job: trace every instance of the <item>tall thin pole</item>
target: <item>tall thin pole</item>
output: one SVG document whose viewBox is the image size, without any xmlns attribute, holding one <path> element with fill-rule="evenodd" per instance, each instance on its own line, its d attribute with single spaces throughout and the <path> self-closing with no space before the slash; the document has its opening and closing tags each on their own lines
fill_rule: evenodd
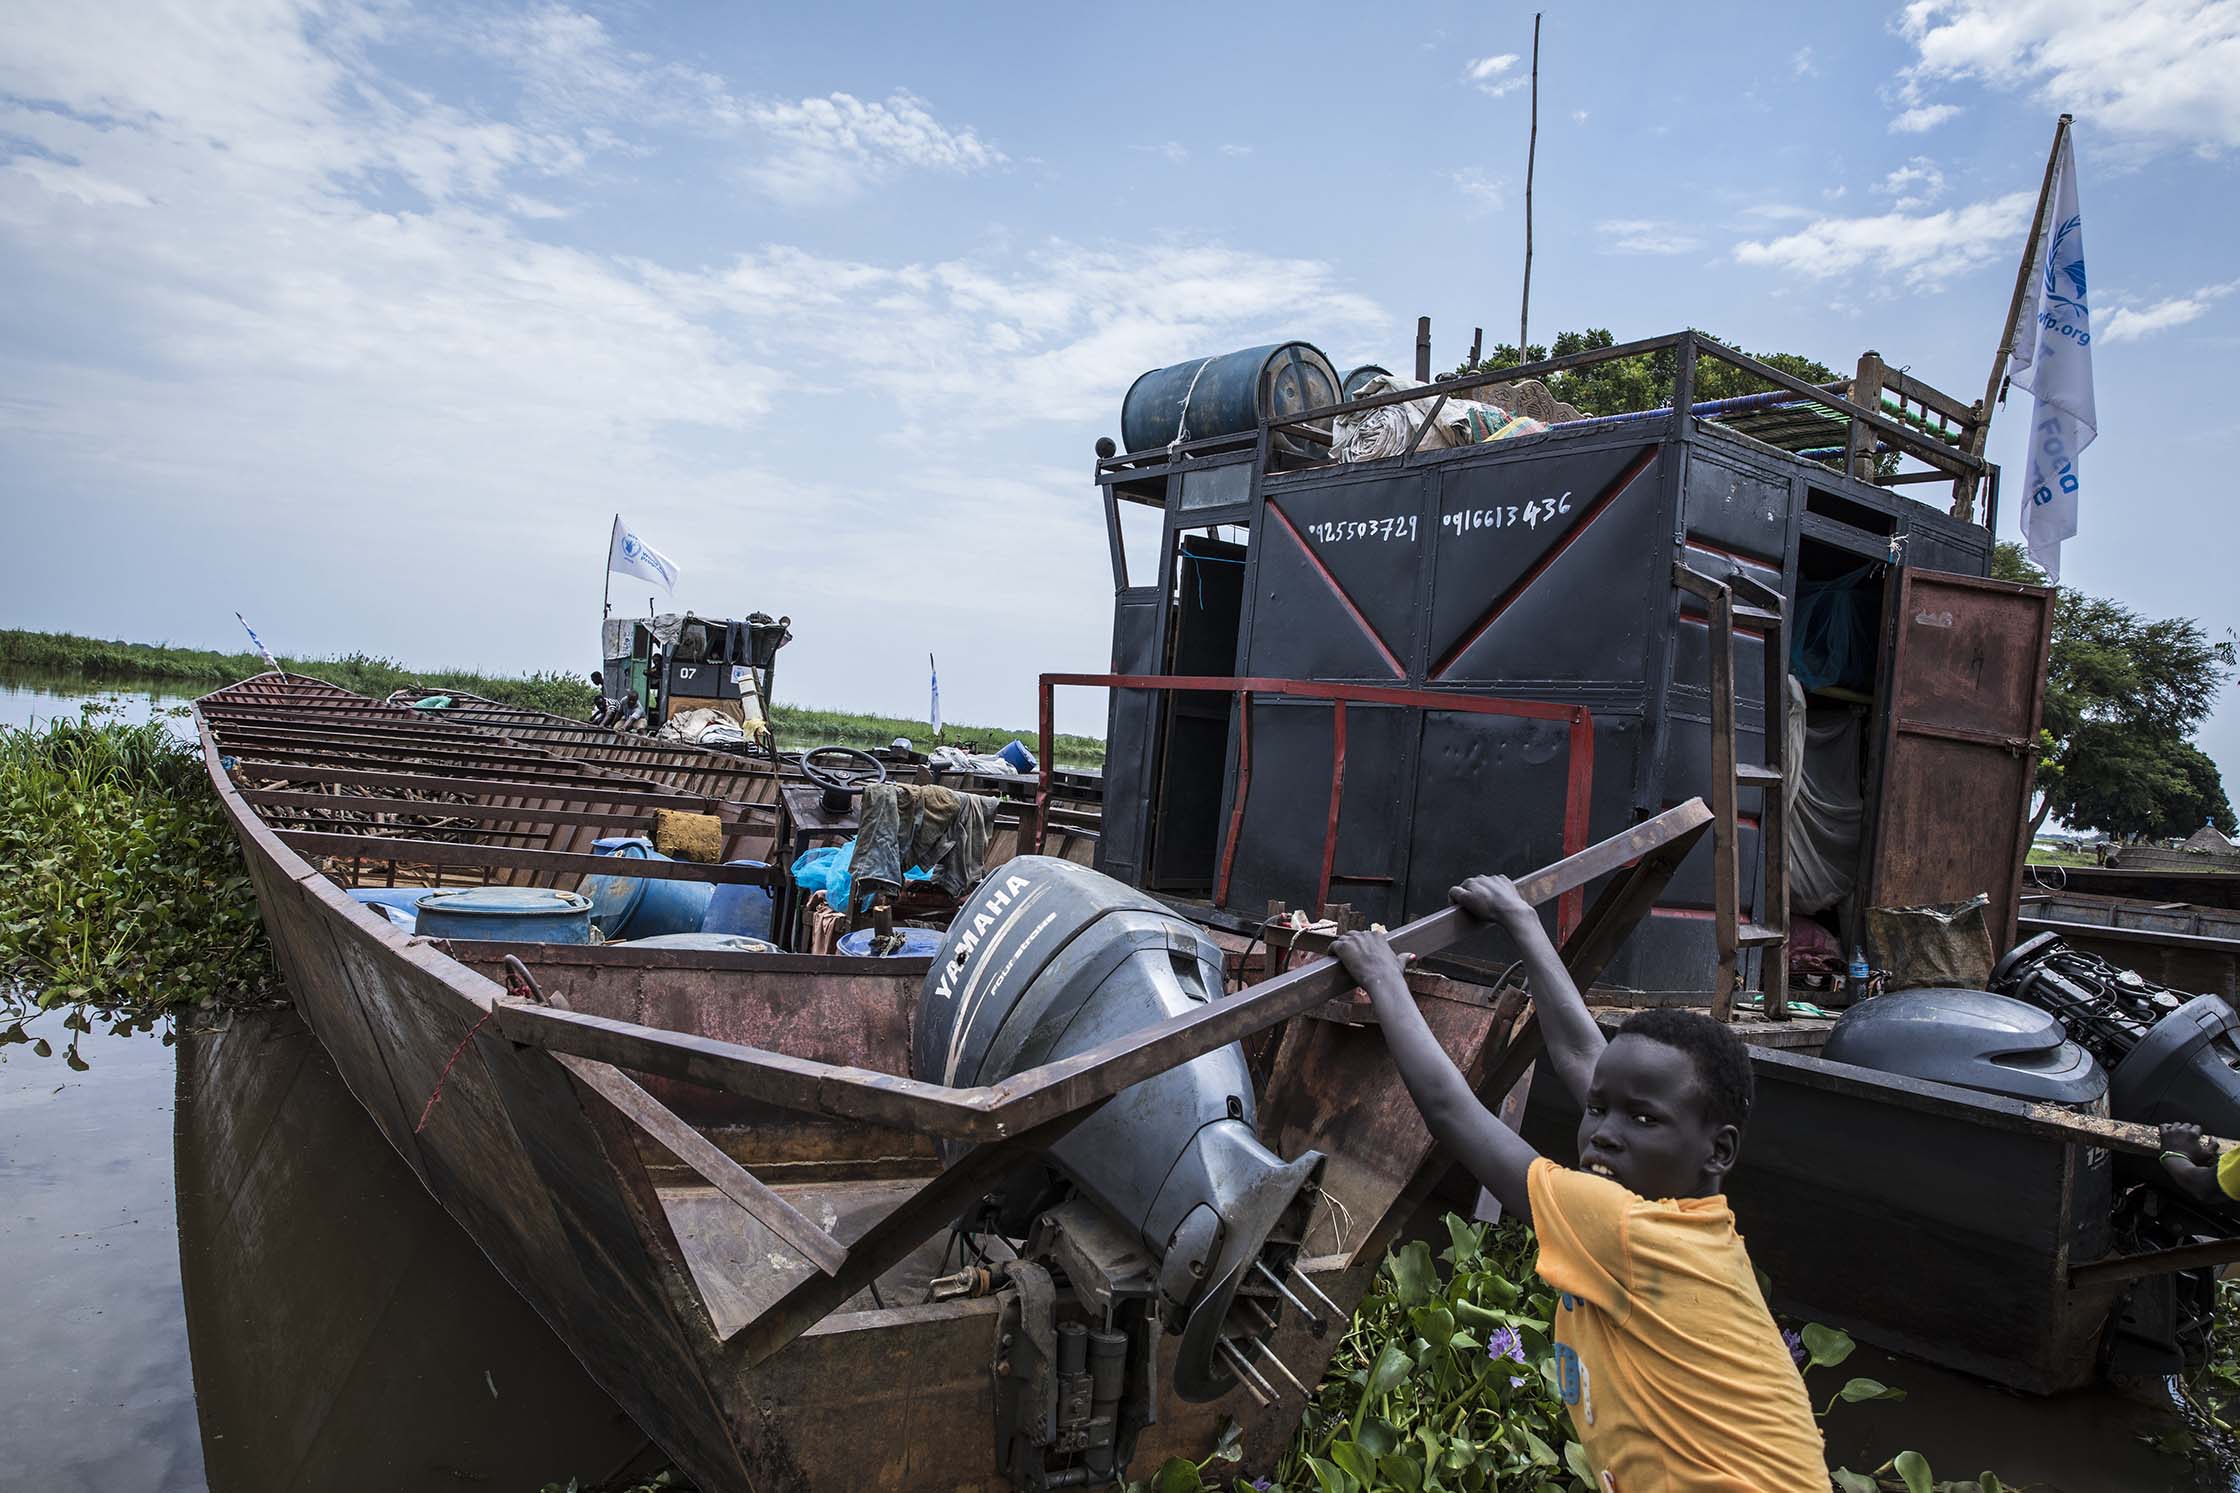
<svg viewBox="0 0 2240 1493">
<path fill-rule="evenodd" d="M 1530 280 L 1533 248 L 1532 233 L 1532 197 L 1537 135 L 1537 80 L 1541 15 L 1535 13 L 1531 73 L 1530 127 L 1525 195 L 1525 241 L 1522 301 L 1520 311 L 1520 328 L 1518 355 L 1520 363 L 1531 361 L 1528 346 Z"/>
<path fill-rule="evenodd" d="M 1970 446 L 1970 454 L 1981 456 L 1988 442 L 1988 429 L 2006 371 L 2019 318 L 2037 260 L 2037 249 L 2045 229 L 2054 179 L 2064 140 L 2069 131 L 2073 116 L 2061 114 L 2041 182 L 2041 190 L 1994 358 Z M 1972 520 L 1974 505 L 1974 478 L 1962 482 L 1952 510 L 1952 517 Z"/>
<path fill-rule="evenodd" d="M 604 567 L 602 610 L 602 620 L 611 615 L 612 539 L 614 529 L 610 528 L 610 552 Z M 619 526 L 619 513 L 613 516 L 613 525 Z M 602 648 L 605 643 L 602 637 Z"/>
</svg>

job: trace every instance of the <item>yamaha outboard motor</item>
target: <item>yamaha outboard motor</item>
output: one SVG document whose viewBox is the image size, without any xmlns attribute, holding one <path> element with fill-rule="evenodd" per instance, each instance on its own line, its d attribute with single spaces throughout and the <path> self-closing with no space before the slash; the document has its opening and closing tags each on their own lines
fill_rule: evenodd
<svg viewBox="0 0 2240 1493">
<path fill-rule="evenodd" d="M 1234 1043 L 1126 1088 L 1052 1146 L 1043 1160 L 1001 1183 L 966 1224 L 1022 1243 L 1022 1266 L 1061 1275 L 1095 1330 L 1060 1321 L 1054 1342 L 1061 1359 L 1111 1353 L 1109 1376 L 1119 1374 L 1119 1334 L 1141 1334 L 1125 1353 L 1131 1387 L 1148 1398 L 1152 1344 L 1160 1330 L 1181 1335 L 1172 1377 L 1176 1392 L 1190 1401 L 1218 1398 L 1254 1372 L 1248 1352 L 1273 1333 L 1286 1299 L 1324 1161 L 1316 1152 L 1285 1162 L 1259 1142 L 1250 1075 Z M 1132 888 L 1067 860 L 1027 855 L 998 866 L 958 911 L 918 1004 L 912 1051 L 913 1076 L 958 1087 L 986 1084 L 1118 1039 L 1224 995 L 1222 950 L 1196 926 Z M 1108 1454 L 1059 1473 L 1040 1468 L 1049 1447 L 1025 1430 L 1039 1465 L 1023 1468 L 1002 1424 L 1020 1393 L 1005 1377 L 1022 1353 L 998 1362 L 999 1457 L 1020 1487 L 1059 1486 L 1080 1470 L 1102 1477 L 1124 1464 L 1134 1428 L 1123 1424 Z M 1021 1347 L 1032 1347 L 1037 1325 L 1029 1320 Z M 1021 1290 L 1017 1308 L 1032 1311 L 1031 1291 Z"/>
<path fill-rule="evenodd" d="M 1820 1052 L 1823 1059 L 2010 1097 L 2099 1111 L 2108 1091 L 2108 1077 L 2090 1053 L 2069 1038 L 2061 1023 L 2045 1011 L 2014 999 L 1984 991 L 1940 988 L 1908 990 L 1879 996 L 1849 1009 L 1836 1023 Z"/>
</svg>

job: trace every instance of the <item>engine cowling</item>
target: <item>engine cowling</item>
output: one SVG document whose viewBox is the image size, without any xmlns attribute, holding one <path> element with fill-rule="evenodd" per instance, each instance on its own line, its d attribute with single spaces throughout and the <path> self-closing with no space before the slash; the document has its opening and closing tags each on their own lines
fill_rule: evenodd
<svg viewBox="0 0 2240 1493">
<path fill-rule="evenodd" d="M 1313 1151 L 1286 1163 L 1258 1138 L 1252 1085 L 1242 1051 L 1234 1043 L 1124 1089 L 1049 1149 L 1046 1165 L 999 1188 L 1013 1218 L 1005 1232 L 1025 1233 L 1025 1217 L 1063 1189 L 1085 1197 L 1135 1236 L 1156 1263 L 1160 1314 L 1167 1329 L 1182 1334 L 1173 1387 L 1187 1399 L 1216 1399 L 1237 1382 L 1219 1346 L 1267 1337 L 1282 1309 L 1275 1285 L 1292 1270 L 1324 1159 Z M 1004 863 L 984 879 L 956 916 L 920 998 L 913 1032 L 913 1076 L 958 1087 L 980 1086 L 1082 1052 L 1223 997 L 1222 951 L 1202 930 L 1139 891 L 1069 861 L 1030 855 Z"/>
</svg>

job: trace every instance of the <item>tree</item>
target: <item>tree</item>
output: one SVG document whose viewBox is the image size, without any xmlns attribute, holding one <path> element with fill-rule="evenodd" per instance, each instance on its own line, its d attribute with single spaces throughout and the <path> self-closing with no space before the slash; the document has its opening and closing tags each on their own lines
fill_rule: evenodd
<svg viewBox="0 0 2240 1493">
<path fill-rule="evenodd" d="M 2176 838 L 2210 822 L 2229 834 L 2237 827 L 2216 764 L 2189 741 L 2231 678 L 2239 651 L 2231 634 L 2214 642 L 2196 619 L 2149 619 L 2121 603 L 2063 588 L 2057 594 L 2042 720 L 2038 805 L 2033 828 L 2053 812 L 2068 824 L 2094 827 L 2121 838 Z M 2041 585 L 2047 580 L 2014 543 L 1996 547 L 1992 572 L 1999 579 Z"/>
<path fill-rule="evenodd" d="M 1678 354 L 1668 349 L 1557 373 L 1544 381 L 1553 396 L 1591 415 L 1610 415 L 1658 408 L 1670 404 Z M 1498 344 L 1476 363 L 1466 361 L 1455 370 L 1457 376 L 1515 366 L 1616 345 L 1609 329 L 1591 328 L 1583 332 L 1560 332 L 1551 346 L 1529 345 L 1522 356 L 1513 344 Z M 1696 366 L 1696 400 L 1713 400 L 1764 391 L 1774 386 L 1715 357 L 1699 357 Z M 1765 354 L 1756 359 L 1807 382 L 1818 384 L 1835 381 L 1840 376 L 1819 361 L 1793 354 Z"/>
</svg>

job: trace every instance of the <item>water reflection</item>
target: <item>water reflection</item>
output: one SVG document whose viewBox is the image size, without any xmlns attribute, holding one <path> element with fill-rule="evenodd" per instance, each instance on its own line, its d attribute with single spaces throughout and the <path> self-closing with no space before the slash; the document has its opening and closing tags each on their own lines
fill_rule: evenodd
<svg viewBox="0 0 2240 1493">
<path fill-rule="evenodd" d="M 658 1466 L 662 1460 L 386 1146 L 292 1010 L 245 1015 L 165 1049 L 155 1037 L 85 1037 L 86 1073 L 14 1052 L 0 1067 L 0 1281 L 7 1282 L 9 1348 L 0 1358 L 0 1486 L 54 1493 L 264 1493 L 476 1487 L 513 1490 Z"/>
<path fill-rule="evenodd" d="M 277 1493 L 284 1489 L 536 1488 L 546 1480 L 604 1477 L 647 1450 L 645 1440 L 419 1184 L 340 1083 L 324 1051 L 291 1011 L 247 1015 L 182 1044 L 178 1073 L 177 1146 L 180 1260 L 208 1485 L 219 1493 Z"/>
<path fill-rule="evenodd" d="M 88 700 L 97 700 L 113 709 L 111 718 L 133 725 L 153 719 L 164 719 L 176 732 L 191 740 L 193 735 L 191 722 L 168 713 L 190 701 L 175 685 L 157 683 L 96 688 L 80 680 L 46 678 L 38 676 L 0 677 L 0 727 L 37 726 L 57 717 L 75 718 Z"/>
</svg>

